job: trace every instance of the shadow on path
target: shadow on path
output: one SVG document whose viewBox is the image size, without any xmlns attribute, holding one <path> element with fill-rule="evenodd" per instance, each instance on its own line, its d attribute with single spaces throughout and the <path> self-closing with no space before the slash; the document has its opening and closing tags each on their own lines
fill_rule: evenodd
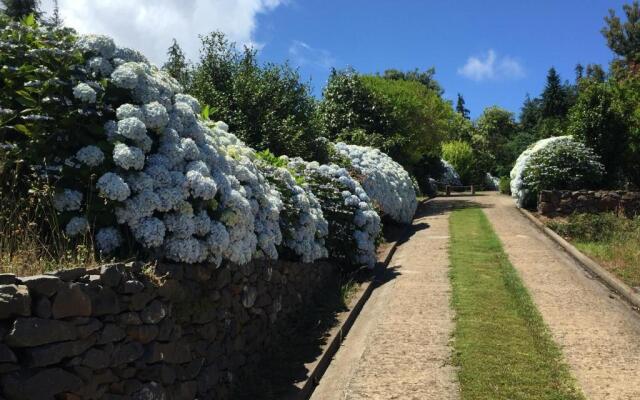
<svg viewBox="0 0 640 400">
<path fill-rule="evenodd" d="M 373 291 L 394 280 L 400 273 L 400 265 L 386 267 L 379 262 L 374 270 L 362 270 L 347 277 L 338 276 L 323 290 L 314 299 L 312 303 L 306 306 L 293 318 L 289 318 L 280 325 L 281 335 L 272 345 L 268 355 L 253 366 L 257 372 L 236 378 L 235 390 L 232 399 L 285 399 L 294 398 L 299 391 L 295 384 L 304 380 L 309 372 L 305 366 L 320 356 L 327 339 L 329 330 L 338 323 L 338 314 L 347 311 L 343 289 L 348 279 L 360 284 L 368 279 L 373 279 Z M 473 201 L 471 196 L 443 197 L 420 203 L 411 226 L 384 222 L 384 237 L 386 243 L 397 242 L 398 246 L 406 242 L 416 233 L 430 228 L 429 223 L 420 220 L 428 216 L 443 215 L 450 210 L 473 207 L 488 207 Z"/>
<path fill-rule="evenodd" d="M 306 305 L 295 315 L 280 323 L 278 329 L 280 333 L 278 338 L 272 343 L 266 356 L 255 365 L 250 367 L 255 371 L 249 375 L 239 376 L 235 386 L 236 390 L 231 398 L 236 399 L 284 399 L 295 398 L 299 390 L 294 384 L 305 380 L 309 372 L 305 365 L 315 360 L 321 355 L 323 347 L 326 343 L 329 330 L 338 323 L 337 316 L 347 310 L 342 293 L 344 281 L 337 277 L 329 284 L 315 297 L 311 303 Z"/>
</svg>

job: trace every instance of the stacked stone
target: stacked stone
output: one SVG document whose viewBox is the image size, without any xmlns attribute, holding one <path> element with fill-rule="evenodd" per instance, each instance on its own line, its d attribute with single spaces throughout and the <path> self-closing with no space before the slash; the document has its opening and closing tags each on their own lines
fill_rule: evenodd
<svg viewBox="0 0 640 400">
<path fill-rule="evenodd" d="M 587 213 L 610 212 L 616 213 L 617 215 L 632 218 L 636 216 L 640 213 L 640 192 L 614 191 L 596 191 L 582 190 L 578 191 L 558 190 L 545 190 L 540 193 L 538 200 L 538 210 L 540 214 L 551 217 L 556 216 L 566 216 L 575 213 Z"/>
<path fill-rule="evenodd" d="M 105 265 L 94 269 L 78 268 L 29 277 L 17 277 L 11 274 L 0 274 L 0 399 L 105 399 L 193 399 L 228 398 L 232 394 L 234 378 L 240 370 L 249 371 L 287 320 L 316 292 L 320 290 L 334 272 L 334 267 L 326 263 L 306 264 L 263 261 L 214 270 L 205 266 L 172 264 L 144 265 L 137 263 Z"/>
</svg>

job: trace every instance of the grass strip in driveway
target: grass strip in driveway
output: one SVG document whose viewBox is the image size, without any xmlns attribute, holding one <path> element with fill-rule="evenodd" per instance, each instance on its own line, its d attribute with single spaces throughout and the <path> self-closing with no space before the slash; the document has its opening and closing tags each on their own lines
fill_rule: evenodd
<svg viewBox="0 0 640 400">
<path fill-rule="evenodd" d="M 513 400 L 537 400 L 584 399 L 562 358 L 561 352 L 552 339 L 548 329 L 504 251 L 486 216 L 479 207 L 453 211 L 450 217 L 451 244 L 450 248 L 451 278 L 453 292 L 452 301 L 456 316 L 456 326 L 454 334 L 454 360 L 459 369 L 459 377 L 462 400 L 508 399 Z"/>
</svg>

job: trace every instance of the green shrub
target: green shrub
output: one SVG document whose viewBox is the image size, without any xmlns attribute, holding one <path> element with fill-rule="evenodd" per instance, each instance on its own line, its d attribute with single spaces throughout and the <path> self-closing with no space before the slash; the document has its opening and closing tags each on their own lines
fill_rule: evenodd
<svg viewBox="0 0 640 400">
<path fill-rule="evenodd" d="M 330 139 L 356 145 L 376 147 L 389 155 L 410 172 L 415 172 L 414 168 L 425 154 L 438 152 L 440 144 L 453 128 L 453 121 L 456 115 L 451 105 L 441 97 L 439 91 L 419 80 L 387 78 L 379 76 L 360 75 L 353 70 L 339 71 L 333 70 L 323 94 L 323 99 L 319 107 L 319 117 L 323 127 Z"/>
<path fill-rule="evenodd" d="M 511 181 L 510 177 L 506 176 L 502 176 L 500 179 L 499 184 L 499 189 L 500 193 L 508 195 L 512 194 L 511 193 L 510 183 Z"/>
<path fill-rule="evenodd" d="M 463 141 L 450 141 L 442 144 L 442 158 L 451 164 L 457 173 L 459 174 L 463 184 L 472 184 L 483 181 L 479 181 L 478 172 L 476 166 L 476 157 L 470 144 Z"/>
<path fill-rule="evenodd" d="M 548 226 L 557 233 L 562 236 L 581 241 L 604 241 L 611 240 L 616 234 L 616 232 L 627 231 L 634 222 L 623 217 L 619 217 L 612 213 L 577 213 L 568 217 L 566 221 L 556 220 L 551 220 L 547 222 Z"/>
<path fill-rule="evenodd" d="M 629 117 L 620 92 L 610 83 L 602 83 L 584 79 L 581 83 L 579 95 L 576 103 L 571 110 L 567 132 L 577 140 L 594 149 L 604 166 L 607 186 L 616 187 L 621 182 L 624 154 L 628 147 L 628 121 Z"/>
</svg>

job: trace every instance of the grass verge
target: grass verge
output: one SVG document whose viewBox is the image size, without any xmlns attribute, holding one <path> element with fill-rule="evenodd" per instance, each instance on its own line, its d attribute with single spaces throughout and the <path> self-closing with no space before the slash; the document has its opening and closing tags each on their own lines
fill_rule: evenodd
<svg viewBox="0 0 640 400">
<path fill-rule="evenodd" d="M 577 248 L 627 284 L 633 287 L 640 287 L 640 242 L 640 217 L 631 219 L 611 213 L 587 213 L 572 215 L 566 218 L 556 218 L 545 221 L 546 225 L 571 243 Z"/>
<path fill-rule="evenodd" d="M 453 211 L 450 218 L 451 242 L 450 250 L 451 278 L 453 290 L 452 302 L 456 313 L 456 326 L 454 335 L 455 361 L 459 369 L 459 377 L 462 400 L 479 399 L 541 400 L 584 399 L 562 358 L 562 354 L 553 341 L 543 320 L 518 276 L 503 250 L 500 242 L 483 212 L 476 208 Z"/>
</svg>

